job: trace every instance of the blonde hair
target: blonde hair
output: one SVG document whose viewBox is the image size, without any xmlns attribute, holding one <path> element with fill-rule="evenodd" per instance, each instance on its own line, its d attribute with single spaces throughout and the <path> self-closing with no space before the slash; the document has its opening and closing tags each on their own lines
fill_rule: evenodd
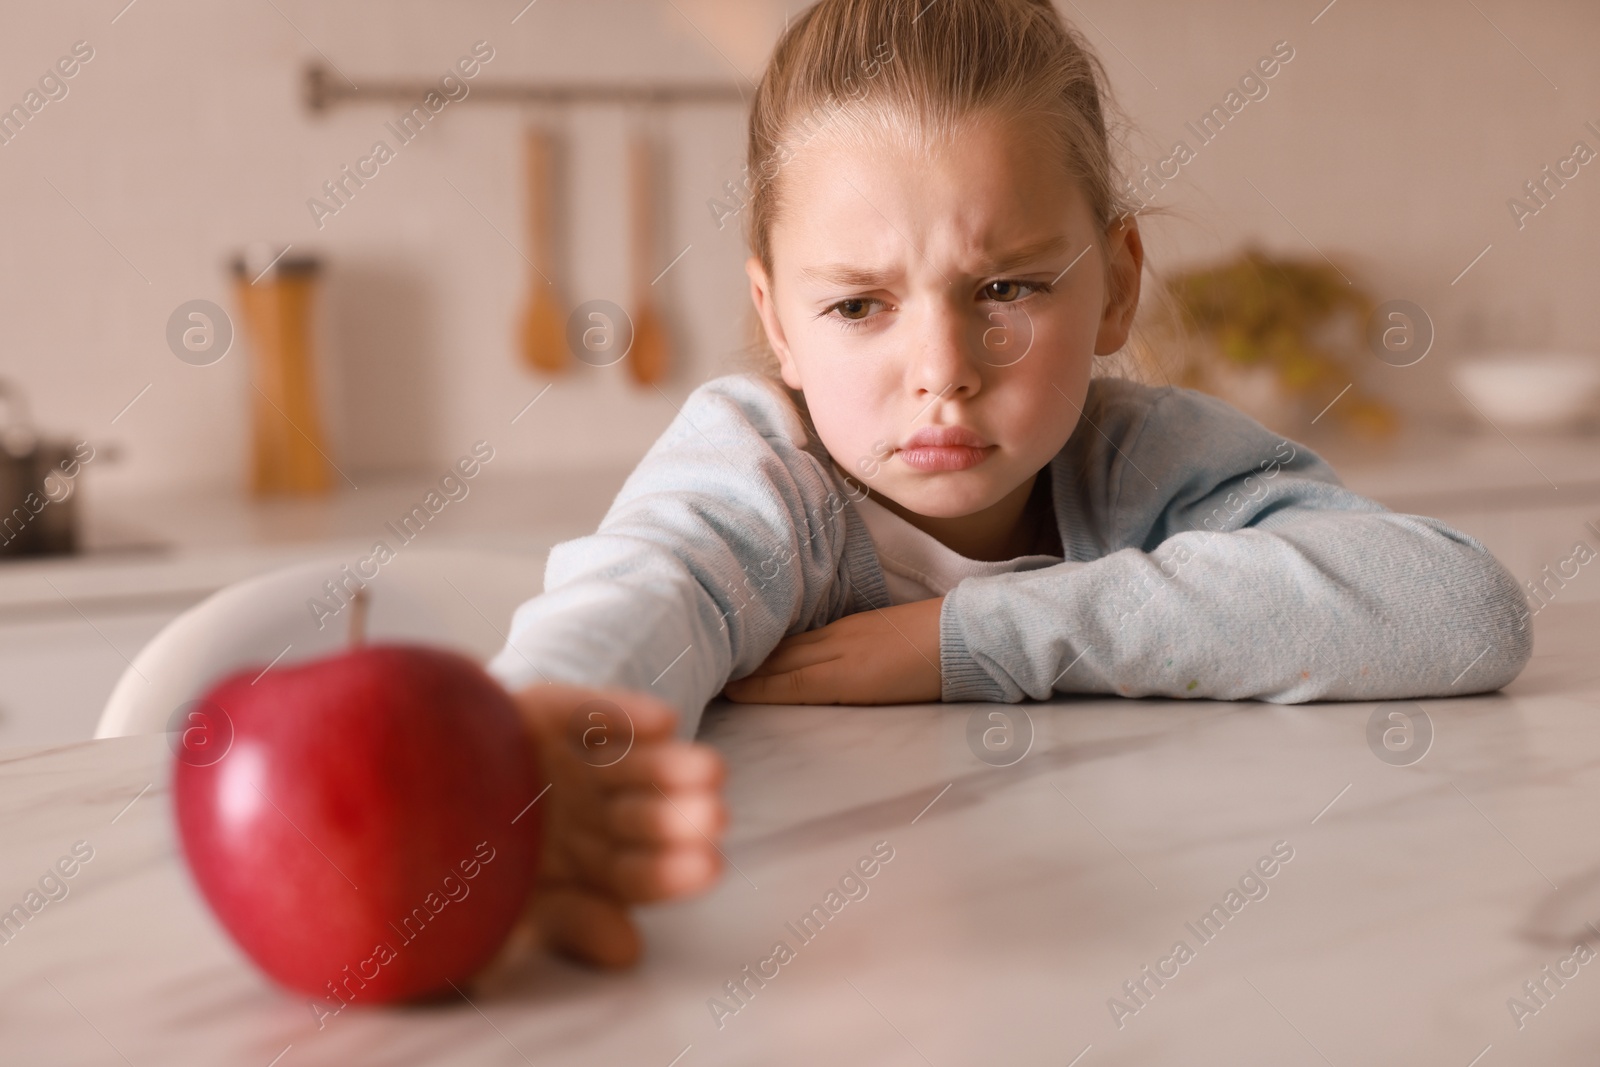
<svg viewBox="0 0 1600 1067">
<path fill-rule="evenodd" d="M 748 126 L 745 222 L 748 246 L 772 278 L 771 229 L 783 210 L 781 171 L 797 149 L 824 127 L 841 127 L 853 133 L 882 128 L 885 113 L 910 137 L 943 139 L 978 112 L 1034 121 L 1047 135 L 1046 143 L 1084 194 L 1102 239 L 1114 221 L 1137 210 L 1117 159 L 1122 123 L 1108 124 L 1107 114 L 1117 115 L 1103 66 L 1079 33 L 1063 20 L 1049 0 L 820 0 L 792 21 L 777 43 L 755 95 Z M 752 331 L 747 357 L 753 369 L 777 378 L 777 360 L 752 309 Z M 803 397 L 789 390 L 803 410 Z"/>
</svg>

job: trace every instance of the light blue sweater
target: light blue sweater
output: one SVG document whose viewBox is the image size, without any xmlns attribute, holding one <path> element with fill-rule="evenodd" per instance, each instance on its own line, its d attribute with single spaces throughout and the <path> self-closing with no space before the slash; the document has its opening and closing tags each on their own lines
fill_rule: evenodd
<svg viewBox="0 0 1600 1067">
<path fill-rule="evenodd" d="M 1516 676 L 1531 655 L 1531 629 L 1520 586 L 1480 543 L 1435 519 L 1397 514 L 1342 487 L 1330 466 L 1300 443 L 1283 439 L 1220 400 L 1191 390 L 1094 378 L 1078 426 L 1048 467 L 1064 559 L 1092 565 L 1056 565 L 961 581 L 944 599 L 939 623 L 943 701 L 1014 701 L 1065 692 L 1271 701 L 1370 700 L 1460 695 L 1500 688 Z M 890 602 L 873 542 L 853 503 L 866 489 L 843 478 L 780 384 L 753 373 L 722 376 L 699 386 L 627 479 L 596 533 L 557 544 L 549 554 L 543 591 L 516 610 L 507 646 L 490 663 L 490 672 L 512 689 L 542 679 L 649 691 L 680 709 L 682 735 L 693 736 L 705 705 L 728 681 L 756 670 L 781 639 Z"/>
</svg>

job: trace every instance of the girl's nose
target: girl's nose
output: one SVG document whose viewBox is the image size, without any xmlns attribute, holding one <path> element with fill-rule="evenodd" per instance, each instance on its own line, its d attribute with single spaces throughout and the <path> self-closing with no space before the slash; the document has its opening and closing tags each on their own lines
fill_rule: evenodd
<svg viewBox="0 0 1600 1067">
<path fill-rule="evenodd" d="M 926 312 L 919 330 L 909 372 L 910 384 L 918 393 L 927 397 L 969 397 L 981 390 L 983 361 L 977 348 L 981 346 L 984 323 L 973 321 L 942 300 Z"/>
</svg>

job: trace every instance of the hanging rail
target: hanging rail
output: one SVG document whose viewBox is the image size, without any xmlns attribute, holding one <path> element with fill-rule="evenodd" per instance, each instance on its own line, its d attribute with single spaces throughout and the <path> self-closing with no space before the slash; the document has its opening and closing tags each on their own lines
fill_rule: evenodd
<svg viewBox="0 0 1600 1067">
<path fill-rule="evenodd" d="M 718 105 L 746 103 L 737 85 L 730 83 L 641 84 L 609 83 L 558 83 L 538 84 L 503 81 L 472 82 L 470 94 L 461 102 L 544 103 L 565 105 L 579 103 L 626 104 L 695 104 Z M 341 75 L 321 63 L 309 63 L 304 70 L 305 105 L 314 112 L 324 112 L 334 106 L 354 102 L 395 101 L 415 104 L 431 91 L 438 91 L 437 83 L 365 80 L 357 90 Z"/>
</svg>

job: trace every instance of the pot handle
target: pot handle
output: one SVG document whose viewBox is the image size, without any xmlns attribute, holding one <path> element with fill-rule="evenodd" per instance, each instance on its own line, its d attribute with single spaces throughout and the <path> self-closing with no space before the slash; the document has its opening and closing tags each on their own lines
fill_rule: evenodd
<svg viewBox="0 0 1600 1067">
<path fill-rule="evenodd" d="M 0 378 L 0 445 L 13 454 L 20 455 L 31 452 L 37 441 L 37 435 L 30 417 L 25 395 L 10 379 Z"/>
</svg>

